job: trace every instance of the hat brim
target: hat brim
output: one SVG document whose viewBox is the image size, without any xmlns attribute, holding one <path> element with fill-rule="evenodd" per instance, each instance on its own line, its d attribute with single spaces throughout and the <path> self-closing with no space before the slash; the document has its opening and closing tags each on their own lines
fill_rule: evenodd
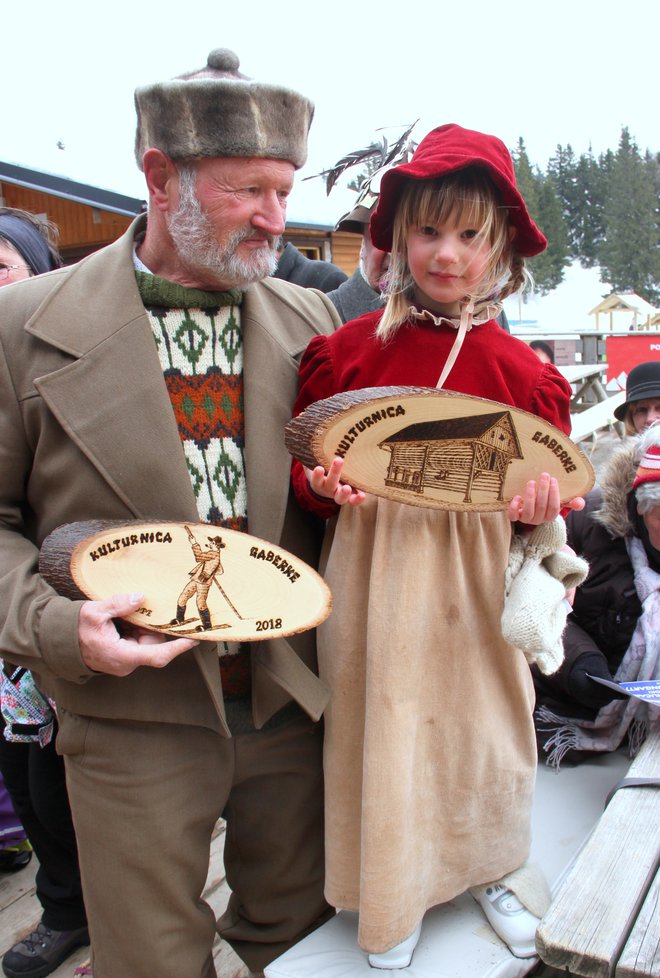
<svg viewBox="0 0 660 978">
<path fill-rule="evenodd" d="M 372 241 L 380 250 L 391 251 L 395 216 L 404 183 L 411 180 L 428 181 L 440 179 L 450 174 L 469 168 L 485 169 L 499 194 L 502 203 L 507 210 L 509 222 L 516 230 L 514 246 L 517 253 L 524 257 L 533 257 L 547 248 L 547 239 L 533 221 L 517 188 L 513 161 L 507 147 L 498 137 L 475 131 L 451 123 L 436 128 L 425 137 L 416 149 L 411 160 L 384 173 L 381 181 L 379 202 L 370 224 Z"/>
<path fill-rule="evenodd" d="M 642 400 L 655 398 L 660 399 L 660 382 L 646 382 L 634 386 L 625 402 L 614 409 L 613 414 L 620 421 L 624 421 L 627 413 L 632 404 Z"/>
<path fill-rule="evenodd" d="M 532 257 L 544 251 L 547 246 L 547 240 L 531 219 L 522 196 L 500 177 L 499 172 L 486 161 L 472 160 L 469 166 L 480 166 L 486 170 L 500 193 L 502 202 L 508 211 L 510 223 L 516 228 L 515 249 L 524 257 Z M 406 181 L 435 179 L 432 175 L 415 173 L 412 165 L 403 165 L 385 174 L 381 186 L 381 192 L 378 206 L 371 220 L 370 231 L 372 240 L 378 249 L 390 252 L 392 247 L 394 218 L 397 204 Z M 445 161 L 442 176 L 466 168 L 465 158 L 458 158 L 449 164 Z"/>
</svg>

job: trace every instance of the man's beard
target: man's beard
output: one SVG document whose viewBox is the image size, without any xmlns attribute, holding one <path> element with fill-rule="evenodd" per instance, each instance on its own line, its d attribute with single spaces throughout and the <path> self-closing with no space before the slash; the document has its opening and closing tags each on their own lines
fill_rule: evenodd
<svg viewBox="0 0 660 978">
<path fill-rule="evenodd" d="M 186 269 L 213 281 L 224 289 L 241 288 L 272 275 L 277 266 L 278 259 L 275 249 L 276 237 L 258 231 L 259 237 L 267 237 L 268 244 L 251 252 L 248 257 L 238 256 L 237 249 L 241 242 L 255 237 L 255 231 L 250 226 L 233 231 L 222 245 L 218 243 L 215 230 L 212 223 L 201 207 L 196 194 L 194 169 L 187 167 L 180 167 L 180 197 L 178 209 L 169 218 L 168 229 L 178 256 Z"/>
</svg>

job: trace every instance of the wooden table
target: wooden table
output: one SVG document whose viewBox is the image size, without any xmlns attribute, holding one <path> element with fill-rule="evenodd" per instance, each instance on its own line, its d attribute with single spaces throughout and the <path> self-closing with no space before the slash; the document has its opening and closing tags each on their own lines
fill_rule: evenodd
<svg viewBox="0 0 660 978">
<path fill-rule="evenodd" d="M 569 383 L 574 386 L 574 392 L 571 402 L 571 408 L 573 412 L 596 402 L 606 401 L 608 396 L 604 383 L 604 379 L 607 369 L 607 363 L 598 363 L 596 364 L 580 364 L 560 366 L 557 368 Z"/>
<path fill-rule="evenodd" d="M 621 424 L 614 416 L 614 409 L 625 401 L 625 392 L 619 392 L 609 396 L 604 385 L 607 363 L 561 366 L 557 368 L 574 389 L 571 401 L 571 418 L 572 424 L 571 439 L 577 443 L 593 436 L 598 430 L 615 425 L 620 435 L 623 433 Z"/>
<path fill-rule="evenodd" d="M 545 964 L 588 978 L 658 978 L 660 971 L 660 793 L 657 785 L 621 787 L 612 797 L 591 835 L 569 868 L 537 933 L 537 950 Z M 657 722 L 630 768 L 627 778 L 660 778 L 660 726 Z"/>
</svg>

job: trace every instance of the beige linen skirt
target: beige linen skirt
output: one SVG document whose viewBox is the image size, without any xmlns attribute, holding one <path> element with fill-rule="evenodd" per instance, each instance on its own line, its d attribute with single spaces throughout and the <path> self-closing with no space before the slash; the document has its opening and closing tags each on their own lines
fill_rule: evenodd
<svg viewBox="0 0 660 978">
<path fill-rule="evenodd" d="M 481 514 L 423 509 L 371 497 L 360 507 L 344 506 L 328 528 L 323 571 L 333 593 L 333 613 L 319 630 L 320 675 L 331 686 L 332 698 L 326 713 L 325 749 L 327 874 L 326 897 L 335 907 L 359 911 L 359 944 L 370 953 L 383 952 L 408 937 L 429 907 L 448 901 L 473 885 L 493 881 L 523 864 L 529 852 L 536 751 L 532 715 L 534 697 L 529 669 L 521 652 L 503 641 L 500 625 L 511 526 L 504 513 Z"/>
</svg>

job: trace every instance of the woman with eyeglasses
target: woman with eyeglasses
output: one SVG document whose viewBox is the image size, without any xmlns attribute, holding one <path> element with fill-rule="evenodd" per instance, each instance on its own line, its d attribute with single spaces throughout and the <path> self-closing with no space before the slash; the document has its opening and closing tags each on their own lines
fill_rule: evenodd
<svg viewBox="0 0 660 978">
<path fill-rule="evenodd" d="M 52 703 L 38 688 L 30 672 L 12 665 L 6 658 L 0 664 L 0 770 L 11 799 L 39 861 L 36 877 L 36 895 L 43 908 L 41 920 L 36 929 L 13 945 L 2 957 L 2 968 L 7 978 L 42 978 L 56 969 L 76 947 L 90 943 L 82 895 L 75 837 L 66 787 L 63 761 L 54 748 L 57 723 Z M 61 267 L 62 261 L 56 248 L 57 230 L 53 224 L 26 211 L 0 207 L 0 287 L 12 285 L 18 289 L 22 280 Z"/>
<path fill-rule="evenodd" d="M 57 230 L 51 222 L 44 220 L 29 212 L 15 208 L 1 207 L 0 212 L 0 287 L 14 283 L 62 266 L 62 260 L 56 248 Z"/>
</svg>

